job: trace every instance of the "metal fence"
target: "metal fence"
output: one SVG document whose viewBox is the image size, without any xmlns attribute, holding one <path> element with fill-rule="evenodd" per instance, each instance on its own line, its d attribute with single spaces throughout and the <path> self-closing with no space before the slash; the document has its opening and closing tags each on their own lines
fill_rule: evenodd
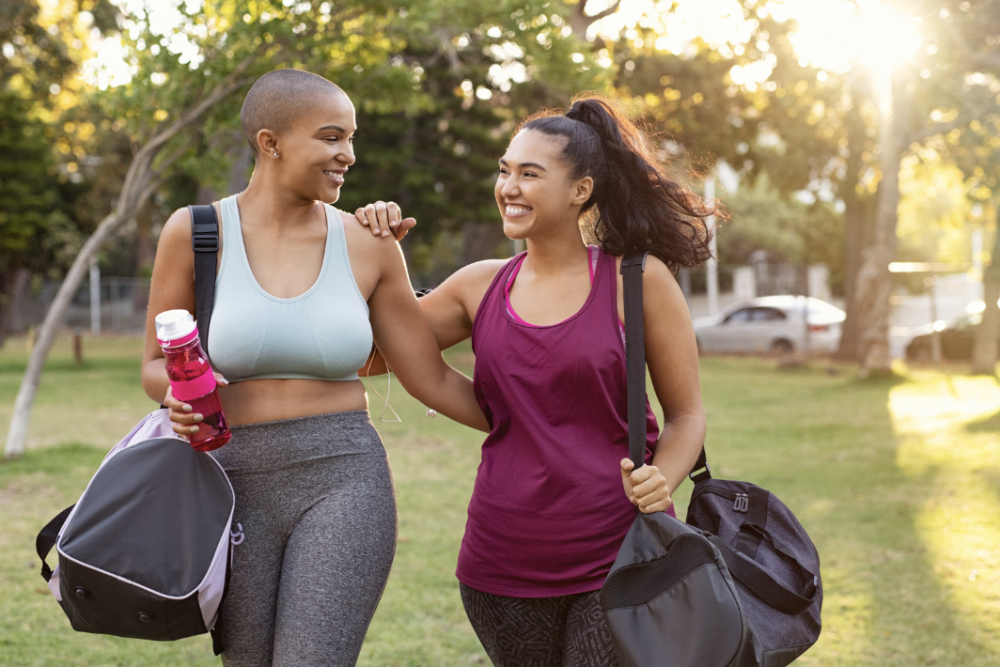
<svg viewBox="0 0 1000 667">
<path fill-rule="evenodd" d="M 145 278 L 125 278 L 112 277 L 99 279 L 95 284 L 88 281 L 82 283 L 67 312 L 63 325 L 69 328 L 77 328 L 94 333 L 108 332 L 123 333 L 144 333 L 149 294 L 150 280 Z M 19 299 L 13 308 L 10 332 L 16 334 L 41 325 L 60 285 L 54 281 L 44 281 L 39 288 L 30 290 Z"/>
</svg>

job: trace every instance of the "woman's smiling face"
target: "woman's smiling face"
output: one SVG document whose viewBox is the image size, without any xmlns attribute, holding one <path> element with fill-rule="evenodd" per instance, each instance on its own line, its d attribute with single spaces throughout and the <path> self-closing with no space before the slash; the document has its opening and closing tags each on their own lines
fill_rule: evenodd
<svg viewBox="0 0 1000 667">
<path fill-rule="evenodd" d="M 561 158 L 566 139 L 552 136 L 533 130 L 526 130 L 517 134 L 511 141 L 506 152 L 499 162 L 499 172 L 495 187 L 495 197 L 503 219 L 505 236 L 512 239 L 521 239 L 548 233 L 569 223 L 576 227 L 581 205 L 588 197 L 592 181 L 589 177 L 573 180 L 568 166 Z"/>
<path fill-rule="evenodd" d="M 317 97 L 293 122 L 290 130 L 278 135 L 276 147 L 281 159 L 281 179 L 285 185 L 306 199 L 317 200 L 332 204 L 338 200 L 347 170 L 355 161 L 353 138 L 356 128 L 354 107 L 346 94 L 332 92 Z"/>
</svg>

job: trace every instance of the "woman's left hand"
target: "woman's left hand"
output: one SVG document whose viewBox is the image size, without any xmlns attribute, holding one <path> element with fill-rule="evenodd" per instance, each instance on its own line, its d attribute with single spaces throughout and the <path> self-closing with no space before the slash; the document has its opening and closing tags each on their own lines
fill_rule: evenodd
<svg viewBox="0 0 1000 667">
<path fill-rule="evenodd" d="M 386 237 L 392 234 L 399 242 L 416 223 L 414 218 L 402 218 L 400 207 L 394 202 L 379 201 L 359 208 L 355 212 L 356 217 L 361 224 L 370 228 L 373 235 Z"/>
<path fill-rule="evenodd" d="M 625 492 L 630 501 L 643 512 L 647 514 L 666 510 L 672 505 L 671 491 L 664 477 L 656 466 L 647 464 L 634 471 L 634 465 L 630 459 L 626 458 L 620 462 L 623 485 Z"/>
</svg>

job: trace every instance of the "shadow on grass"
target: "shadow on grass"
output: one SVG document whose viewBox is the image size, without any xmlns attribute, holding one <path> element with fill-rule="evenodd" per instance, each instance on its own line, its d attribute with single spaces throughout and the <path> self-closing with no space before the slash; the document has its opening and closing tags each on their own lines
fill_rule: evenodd
<svg viewBox="0 0 1000 667">
<path fill-rule="evenodd" d="M 772 491 L 794 511 L 815 542 L 823 563 L 824 593 L 824 631 L 819 643 L 798 660 L 802 665 L 903 667 L 918 664 L 956 665 L 991 664 L 967 649 L 976 639 L 963 627 L 917 525 L 928 485 L 938 481 L 936 469 L 926 470 L 919 478 L 905 473 L 897 463 L 900 436 L 895 432 L 889 409 L 890 391 L 912 380 L 902 376 L 860 379 L 848 372 L 828 376 L 823 368 L 797 369 L 791 373 L 755 362 L 710 360 L 702 364 L 703 391 L 709 419 L 708 451 L 719 477 L 746 479 Z"/>
<path fill-rule="evenodd" d="M 964 427 L 964 430 L 971 433 L 996 433 L 1000 432 L 1000 411 L 997 412 L 984 418 L 967 422 Z"/>
</svg>

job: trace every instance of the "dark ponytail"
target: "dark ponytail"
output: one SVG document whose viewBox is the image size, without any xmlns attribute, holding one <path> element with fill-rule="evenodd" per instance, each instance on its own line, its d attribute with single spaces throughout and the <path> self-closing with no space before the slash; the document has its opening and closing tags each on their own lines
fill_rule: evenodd
<svg viewBox="0 0 1000 667">
<path fill-rule="evenodd" d="M 669 178 L 650 155 L 639 129 L 612 103 L 602 96 L 577 97 L 568 112 L 542 111 L 524 120 L 517 131 L 532 129 L 551 136 L 562 136 L 568 139 L 561 156 L 570 167 L 574 179 L 590 176 L 594 179 L 594 190 L 582 209 L 585 214 L 596 207 L 598 213 L 593 233 L 601 247 L 615 256 L 648 250 L 676 272 L 680 268 L 697 266 L 710 257 L 711 231 L 707 228 L 706 217 L 717 213 L 715 202 L 706 202 L 689 188 Z"/>
</svg>

